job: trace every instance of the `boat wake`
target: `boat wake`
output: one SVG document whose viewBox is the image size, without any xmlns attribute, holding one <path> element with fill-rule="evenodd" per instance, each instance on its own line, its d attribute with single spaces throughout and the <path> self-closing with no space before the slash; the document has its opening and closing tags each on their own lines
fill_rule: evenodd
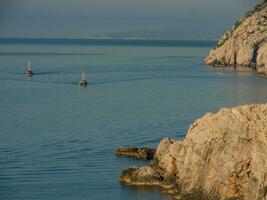
<svg viewBox="0 0 267 200">
<path fill-rule="evenodd" d="M 192 79 L 201 78 L 198 76 L 193 75 L 187 76 L 177 75 L 173 74 L 175 75 L 157 75 L 151 76 L 135 77 L 124 79 L 120 79 L 118 76 L 118 79 L 108 80 L 110 79 L 104 79 L 100 77 L 97 79 L 92 79 L 91 78 L 87 85 L 98 85 L 111 84 L 127 82 L 133 82 L 151 80 L 171 80 Z M 71 85 L 79 85 L 79 83 L 78 79 L 73 79 L 73 77 L 67 76 L 69 77 L 55 76 L 51 77 L 47 77 L 43 76 L 41 79 L 37 79 L 36 76 L 35 76 L 31 78 L 27 77 L 26 79 L 24 75 L 19 74 L 21 76 L 11 77 L 13 76 L 7 77 L 0 76 L 0 80 L 13 81 L 27 82 L 38 83 L 60 84 Z M 202 79 L 212 79 L 215 77 L 207 76 L 201 76 Z M 46 74 L 39 73 L 39 75 L 44 75 Z M 73 74 L 73 71 L 72 73 L 69 74 Z"/>
</svg>

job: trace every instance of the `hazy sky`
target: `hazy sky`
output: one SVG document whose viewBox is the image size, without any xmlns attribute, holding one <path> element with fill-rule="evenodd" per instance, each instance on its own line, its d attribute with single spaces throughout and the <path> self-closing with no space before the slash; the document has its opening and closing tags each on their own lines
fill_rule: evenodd
<svg viewBox="0 0 267 200">
<path fill-rule="evenodd" d="M 186 38 L 191 39 L 215 39 L 221 36 L 223 32 L 229 29 L 237 19 L 244 15 L 247 11 L 253 8 L 260 1 L 254 0 L 0 0 L 0 37 L 70 37 L 74 38 L 98 36 L 129 37 L 139 37 L 148 36 L 169 38 L 174 37 L 184 39 Z"/>
</svg>

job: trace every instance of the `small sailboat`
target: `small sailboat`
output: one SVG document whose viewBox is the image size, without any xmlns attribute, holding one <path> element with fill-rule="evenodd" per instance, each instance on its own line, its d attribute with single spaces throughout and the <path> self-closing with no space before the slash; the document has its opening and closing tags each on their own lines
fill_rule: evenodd
<svg viewBox="0 0 267 200">
<path fill-rule="evenodd" d="M 28 67 L 26 71 L 26 76 L 30 77 L 31 75 L 32 77 L 33 73 L 31 68 L 31 64 L 28 60 Z"/>
<path fill-rule="evenodd" d="M 87 86 L 87 81 L 86 81 L 84 72 L 82 72 L 82 76 L 80 81 L 79 84 L 81 86 Z"/>
</svg>

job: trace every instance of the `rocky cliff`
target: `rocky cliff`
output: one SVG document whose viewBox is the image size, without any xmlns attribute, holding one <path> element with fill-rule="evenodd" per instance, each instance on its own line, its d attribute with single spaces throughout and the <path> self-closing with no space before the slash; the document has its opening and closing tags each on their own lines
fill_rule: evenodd
<svg viewBox="0 0 267 200">
<path fill-rule="evenodd" d="M 124 171 L 119 179 L 120 182 L 132 185 L 153 185 L 163 187 L 165 191 L 173 195 L 179 199 L 220 199 L 267 200 L 267 104 L 252 104 L 229 109 L 224 108 L 215 114 L 209 113 L 192 124 L 187 134 L 186 138 L 182 141 L 166 138 L 161 141 L 155 153 L 153 162 L 147 166 L 138 168 L 132 167 Z"/>
<path fill-rule="evenodd" d="M 236 65 L 251 67 L 255 68 L 259 73 L 267 74 L 267 1 L 265 0 L 262 4 L 258 5 L 254 10 L 249 12 L 245 17 L 236 22 L 230 31 L 226 32 L 223 36 L 219 41 L 217 45 L 214 49 L 210 51 L 209 55 L 206 57 L 204 62 L 209 65 L 218 66 L 238 66 Z"/>
</svg>

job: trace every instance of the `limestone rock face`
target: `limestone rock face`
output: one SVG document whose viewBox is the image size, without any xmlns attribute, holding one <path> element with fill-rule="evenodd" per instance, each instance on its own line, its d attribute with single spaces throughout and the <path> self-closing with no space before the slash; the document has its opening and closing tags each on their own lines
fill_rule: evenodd
<svg viewBox="0 0 267 200">
<path fill-rule="evenodd" d="M 153 159 L 153 157 L 155 153 L 155 149 L 147 148 L 128 147 L 127 147 L 120 147 L 122 148 L 117 148 L 115 152 L 116 155 L 119 156 L 133 157 L 137 159 L 149 160 Z"/>
<path fill-rule="evenodd" d="M 205 64 L 216 66 L 234 66 L 238 65 L 250 67 L 255 67 L 261 73 L 265 73 L 267 70 L 267 1 L 257 6 L 255 10 L 251 12 L 245 17 L 237 22 L 230 31 L 226 32 L 219 42 L 218 41 L 217 47 L 210 51 L 209 55 L 204 60 Z"/>
<path fill-rule="evenodd" d="M 192 197 L 186 199 L 193 199 L 192 194 L 196 195 L 194 199 L 218 199 L 267 200 L 267 104 L 252 104 L 229 109 L 224 108 L 215 114 L 209 113 L 200 119 L 195 121 L 191 126 L 184 141 L 179 141 L 167 138 L 163 139 L 160 143 L 154 156 L 154 160 L 149 166 L 138 168 L 131 168 L 123 173 L 119 180 L 124 183 L 136 185 L 154 185 L 168 187 L 171 192 L 178 197 Z"/>
</svg>

